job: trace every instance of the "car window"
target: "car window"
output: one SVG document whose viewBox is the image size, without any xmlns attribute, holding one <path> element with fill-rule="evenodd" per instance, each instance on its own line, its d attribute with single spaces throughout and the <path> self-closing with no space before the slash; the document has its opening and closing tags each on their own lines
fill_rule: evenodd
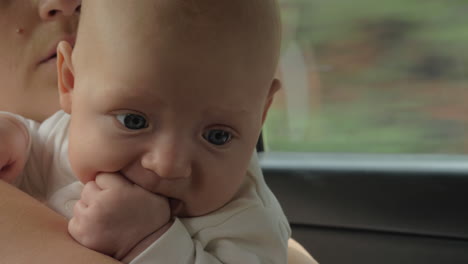
<svg viewBox="0 0 468 264">
<path fill-rule="evenodd" d="M 337 0 L 333 1 L 317 0 L 280 0 L 284 26 L 282 54 L 278 74 L 285 87 L 277 94 L 263 132 L 266 149 L 271 151 L 324 152 L 466 154 L 468 150 L 468 32 L 468 1 L 412 0 Z"/>
</svg>

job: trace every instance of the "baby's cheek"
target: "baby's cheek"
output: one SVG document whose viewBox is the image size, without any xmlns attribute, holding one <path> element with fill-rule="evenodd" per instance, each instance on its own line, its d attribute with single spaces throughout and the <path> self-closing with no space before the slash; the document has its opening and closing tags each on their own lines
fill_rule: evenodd
<svg viewBox="0 0 468 264">
<path fill-rule="evenodd" d="M 118 146 L 112 147 L 106 146 L 102 146 L 94 151 L 87 151 L 75 154 L 75 165 L 74 170 L 77 174 L 77 177 L 84 183 L 94 180 L 99 173 L 112 173 L 121 172 L 123 168 L 136 159 L 131 155 L 130 151 L 123 150 L 118 148 Z"/>
</svg>

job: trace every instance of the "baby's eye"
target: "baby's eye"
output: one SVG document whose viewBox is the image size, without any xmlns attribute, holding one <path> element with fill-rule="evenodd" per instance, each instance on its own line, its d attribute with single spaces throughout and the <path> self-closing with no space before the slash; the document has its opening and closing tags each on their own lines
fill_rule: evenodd
<svg viewBox="0 0 468 264">
<path fill-rule="evenodd" d="M 203 134 L 203 138 L 213 145 L 217 145 L 220 146 L 228 143 L 232 138 L 232 134 L 226 131 L 219 129 L 213 129 L 207 131 Z"/>
<path fill-rule="evenodd" d="M 143 129 L 148 127 L 148 123 L 145 118 L 141 115 L 135 114 L 119 114 L 115 116 L 119 122 L 127 128 L 131 130 L 138 130 Z"/>
</svg>

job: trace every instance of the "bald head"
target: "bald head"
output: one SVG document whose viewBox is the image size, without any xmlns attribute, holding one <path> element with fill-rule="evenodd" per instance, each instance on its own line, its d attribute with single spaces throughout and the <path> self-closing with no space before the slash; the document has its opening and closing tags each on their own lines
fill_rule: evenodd
<svg viewBox="0 0 468 264">
<path fill-rule="evenodd" d="M 85 65 L 94 58 L 111 58 L 129 56 L 128 62 L 148 57 L 147 52 L 154 47 L 158 47 L 159 51 L 156 56 L 163 54 L 171 54 L 177 56 L 193 57 L 194 54 L 184 54 L 185 50 L 192 53 L 198 49 L 208 51 L 216 54 L 239 59 L 241 64 L 254 65 L 263 68 L 266 75 L 272 75 L 276 68 L 280 44 L 280 24 L 277 3 L 273 0 L 140 0 L 136 1 L 120 0 L 83 0 L 82 14 L 74 56 L 77 63 Z M 179 48 L 188 45 L 193 46 L 190 50 Z M 165 52 L 177 48 L 181 52 Z"/>
<path fill-rule="evenodd" d="M 150 177 L 140 176 L 133 178 L 138 185 L 162 189 L 181 194 L 182 205 L 188 209 L 183 215 L 190 216 L 203 215 L 219 208 L 231 200 L 244 180 L 246 170 L 275 91 L 279 89 L 279 81 L 274 79 L 280 43 L 278 9 L 273 0 L 84 0 L 77 42 L 72 53 L 70 45 L 62 42 L 58 49 L 59 87 L 62 108 L 72 115 L 70 126 L 70 160 L 89 160 L 78 175 L 96 175 L 95 171 L 123 171 L 133 182 L 131 174 L 143 172 Z M 147 123 L 145 130 L 129 128 L 117 117 L 123 115 L 141 116 Z M 226 143 L 206 138 L 216 131 L 224 132 Z M 106 166 L 89 157 L 89 153 L 104 153 L 96 156 L 110 158 Z M 161 175 L 173 175 L 184 181 L 165 180 Z M 123 151 L 114 151 L 119 143 L 130 154 L 120 155 Z M 100 142 L 107 142 L 105 147 L 98 147 Z M 76 154 L 78 149 L 83 149 L 82 155 Z M 80 171 L 80 166 L 75 166 L 75 171 Z M 98 152 L 109 149 L 113 152 Z"/>
</svg>

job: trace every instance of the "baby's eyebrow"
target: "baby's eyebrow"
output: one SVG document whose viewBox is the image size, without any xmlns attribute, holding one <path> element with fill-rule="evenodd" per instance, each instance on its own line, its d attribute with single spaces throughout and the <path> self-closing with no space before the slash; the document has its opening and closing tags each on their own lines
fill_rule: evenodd
<svg viewBox="0 0 468 264">
<path fill-rule="evenodd" d="M 233 109 L 222 107 L 208 107 L 203 112 L 203 117 L 207 119 L 211 119 L 211 120 L 216 122 L 225 123 L 231 126 L 239 127 L 244 125 L 241 124 L 251 123 L 249 122 L 253 120 L 254 116 L 252 111 L 248 111 L 244 109 Z"/>
<path fill-rule="evenodd" d="M 150 104 L 155 104 L 161 106 L 166 106 L 167 104 L 155 94 L 148 94 L 147 90 L 141 93 L 139 88 L 137 87 L 128 88 L 128 86 L 123 86 L 124 85 L 120 84 L 115 85 L 109 85 L 106 90 L 101 93 L 107 97 L 111 97 L 115 100 L 120 100 L 140 102 L 144 102 Z"/>
<path fill-rule="evenodd" d="M 233 116 L 246 115 L 250 113 L 251 112 L 244 109 L 234 109 L 223 107 L 207 107 L 205 111 L 207 115 L 215 113 L 222 114 L 231 115 Z"/>
</svg>

